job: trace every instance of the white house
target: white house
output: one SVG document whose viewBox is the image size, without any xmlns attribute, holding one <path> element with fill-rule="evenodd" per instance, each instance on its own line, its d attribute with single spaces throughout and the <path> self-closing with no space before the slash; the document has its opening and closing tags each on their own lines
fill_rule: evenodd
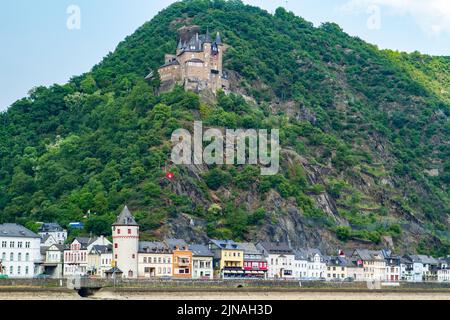
<svg viewBox="0 0 450 320">
<path fill-rule="evenodd" d="M 189 246 L 189 247 L 193 254 L 193 271 L 192 275 L 193 279 L 213 279 L 214 276 L 213 263 L 214 254 L 210 251 L 207 245 L 194 244 Z"/>
<path fill-rule="evenodd" d="M 41 259 L 40 252 L 40 237 L 36 234 L 21 225 L 13 224 L 0 224 L 0 263 L 2 266 L 3 273 L 10 278 L 31 278 L 38 273 L 38 267 Z"/>
<path fill-rule="evenodd" d="M 307 255 L 301 250 L 294 250 L 295 257 L 294 264 L 294 277 L 297 279 L 307 279 L 308 275 L 308 262 Z"/>
<path fill-rule="evenodd" d="M 56 242 L 58 244 L 64 244 L 67 238 L 67 230 L 63 229 L 59 224 L 55 223 L 45 223 L 39 228 L 38 233 L 43 239 L 47 236 L 51 236 Z M 45 246 L 48 246 L 54 244 L 52 243 L 47 245 Z"/>
<path fill-rule="evenodd" d="M 161 242 L 155 242 L 139 241 L 138 266 L 138 278 L 152 278 L 173 277 L 173 255 L 169 247 L 165 243 Z"/>
<path fill-rule="evenodd" d="M 308 263 L 307 278 L 310 280 L 325 280 L 326 278 L 327 265 L 323 255 L 321 254 L 320 250 L 316 249 L 302 249 L 303 255 L 307 257 Z"/>
<path fill-rule="evenodd" d="M 294 271 L 295 265 L 295 255 L 293 251 L 287 243 L 281 243 L 261 242 L 256 245 L 257 249 L 261 251 L 266 260 L 268 264 L 267 278 L 286 279 L 294 279 L 295 277 Z"/>
<path fill-rule="evenodd" d="M 449 264 L 450 258 L 445 259 L 441 258 L 440 260 L 439 258 L 439 265 L 437 271 L 437 281 L 440 282 L 450 282 L 450 271 Z"/>
<path fill-rule="evenodd" d="M 122 277 L 127 278 L 138 278 L 138 261 L 139 239 L 139 226 L 126 205 L 118 217 L 116 222 L 112 226 L 113 250 L 113 263 L 122 273 Z"/>
</svg>

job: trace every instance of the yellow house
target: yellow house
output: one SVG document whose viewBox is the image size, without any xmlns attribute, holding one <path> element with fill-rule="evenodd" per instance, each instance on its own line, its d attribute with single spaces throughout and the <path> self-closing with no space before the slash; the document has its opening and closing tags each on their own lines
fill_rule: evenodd
<svg viewBox="0 0 450 320">
<path fill-rule="evenodd" d="M 244 276 L 244 251 L 239 248 L 238 244 L 231 240 L 210 240 L 210 249 L 214 254 L 214 267 L 215 275 L 224 278 L 238 278 Z"/>
</svg>

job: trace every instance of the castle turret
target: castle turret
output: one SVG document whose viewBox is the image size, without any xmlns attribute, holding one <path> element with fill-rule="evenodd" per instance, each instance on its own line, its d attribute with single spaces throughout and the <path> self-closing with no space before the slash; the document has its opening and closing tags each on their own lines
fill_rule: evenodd
<svg viewBox="0 0 450 320">
<path fill-rule="evenodd" d="M 221 37 L 219 32 L 217 32 L 216 39 L 215 43 L 218 45 L 223 45 Z"/>
<path fill-rule="evenodd" d="M 126 205 L 118 217 L 116 223 L 112 224 L 113 247 L 113 257 L 115 266 L 123 272 L 123 278 L 137 278 L 138 274 L 138 257 L 139 235 L 139 227 L 127 206 Z"/>
</svg>

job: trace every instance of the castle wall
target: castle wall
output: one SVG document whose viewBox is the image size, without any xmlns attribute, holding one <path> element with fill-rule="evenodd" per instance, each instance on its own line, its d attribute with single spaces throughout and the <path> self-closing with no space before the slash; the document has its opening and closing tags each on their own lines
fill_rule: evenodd
<svg viewBox="0 0 450 320">
<path fill-rule="evenodd" d="M 158 70 L 161 78 L 161 91 L 167 91 L 173 88 L 174 85 L 179 84 L 184 85 L 185 89 L 197 92 L 208 89 L 214 92 L 225 87 L 226 90 L 229 86 L 228 81 L 223 78 L 223 56 L 226 48 L 222 45 L 218 45 L 218 54 L 212 54 L 212 44 L 208 42 L 203 43 L 203 51 L 198 52 L 186 51 L 183 52 L 182 49 L 177 49 L 177 56 L 167 54 L 165 58 L 166 64 L 176 59 L 179 65 L 174 65 L 162 67 Z M 199 32 L 194 25 L 193 29 L 186 27 L 181 30 L 184 35 L 182 38 L 182 43 L 191 39 L 196 33 L 192 34 L 192 30 Z M 189 60 L 198 59 L 203 61 L 203 63 L 190 61 Z"/>
</svg>

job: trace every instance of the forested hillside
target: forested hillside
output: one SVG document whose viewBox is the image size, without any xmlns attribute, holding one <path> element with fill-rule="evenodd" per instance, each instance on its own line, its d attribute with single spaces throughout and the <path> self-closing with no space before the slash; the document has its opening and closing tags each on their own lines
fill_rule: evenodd
<svg viewBox="0 0 450 320">
<path fill-rule="evenodd" d="M 71 221 L 84 221 L 88 232 L 108 234 L 112 222 L 120 207 L 127 203 L 136 216 L 145 239 L 175 236 L 198 242 L 208 236 L 241 240 L 288 240 L 299 246 L 317 246 L 328 251 L 343 246 L 379 247 L 389 245 L 399 252 L 449 254 L 450 199 L 450 58 L 383 51 L 345 33 L 334 23 L 317 27 L 280 7 L 274 14 L 234 1 L 185 0 L 170 6 L 127 38 L 90 72 L 73 78 L 66 84 L 34 88 L 27 97 L 14 103 L 0 118 L 0 222 L 19 222 L 33 229 L 37 221 L 57 221 L 66 226 Z M 281 129 L 282 167 L 279 175 L 263 177 L 255 166 L 198 166 L 169 168 L 176 174 L 172 182 L 165 178 L 171 148 L 170 139 L 172 131 L 181 127 L 190 129 L 197 118 L 209 126 L 229 128 L 277 128 Z M 163 63 L 165 53 L 175 51 L 179 26 L 196 24 L 213 32 L 220 31 L 228 48 L 225 57 L 225 69 L 230 72 L 233 94 L 218 93 L 217 102 L 180 89 L 157 95 L 157 81 L 146 83 L 143 77 Z"/>
</svg>

